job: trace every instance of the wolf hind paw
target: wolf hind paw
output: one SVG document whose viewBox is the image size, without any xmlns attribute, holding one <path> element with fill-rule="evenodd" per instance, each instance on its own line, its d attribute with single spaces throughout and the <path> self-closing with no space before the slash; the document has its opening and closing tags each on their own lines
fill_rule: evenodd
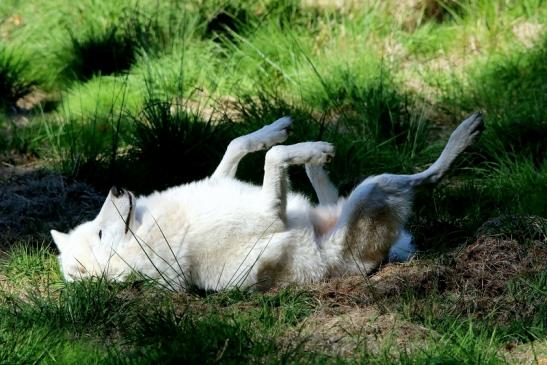
<svg viewBox="0 0 547 365">
<path fill-rule="evenodd" d="M 478 137 L 485 128 L 484 126 L 483 117 L 480 112 L 475 112 L 466 119 L 455 129 L 450 138 L 448 144 L 449 146 L 453 146 L 456 152 L 460 153 L 466 148 L 473 144 Z"/>
</svg>

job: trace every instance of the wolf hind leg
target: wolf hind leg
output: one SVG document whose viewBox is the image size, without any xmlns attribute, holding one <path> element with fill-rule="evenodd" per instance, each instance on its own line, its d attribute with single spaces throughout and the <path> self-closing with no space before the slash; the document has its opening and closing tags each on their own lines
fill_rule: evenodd
<svg viewBox="0 0 547 365">
<path fill-rule="evenodd" d="M 320 244 L 325 253 L 325 257 L 330 261 L 331 270 L 338 275 L 348 272 L 353 273 L 368 273 L 376 268 L 387 256 L 391 247 L 400 235 L 406 221 L 411 211 L 412 189 L 409 183 L 407 189 L 400 189 L 401 181 L 393 185 L 393 181 L 405 175 L 391 175 L 385 174 L 368 178 L 355 188 L 342 205 L 340 214 L 334 228 L 320 240 Z"/>
<path fill-rule="evenodd" d="M 481 112 L 475 112 L 462 122 L 452 133 L 447 143 L 440 156 L 429 168 L 422 172 L 411 176 L 411 182 L 413 186 L 425 184 L 433 184 L 438 183 L 447 172 L 453 163 L 460 154 L 476 140 L 484 129 L 484 124 Z"/>
<path fill-rule="evenodd" d="M 476 140 L 483 128 L 482 115 L 478 112 L 471 115 L 458 126 L 451 136 L 441 155 L 436 162 L 423 172 L 398 180 L 402 184 L 402 188 L 408 188 L 408 184 L 414 186 L 431 183 L 432 184 L 437 183 L 445 174 L 456 158 L 470 145 Z M 318 197 L 320 205 L 331 205 L 337 203 L 339 199 L 338 190 L 330 180 L 328 175 L 322 165 L 312 164 L 306 164 L 306 173 Z"/>
<path fill-rule="evenodd" d="M 426 170 L 417 174 L 407 175 L 384 174 L 368 178 L 355 188 L 344 203 L 336 225 L 322 240 L 327 256 L 332 258 L 335 271 L 369 272 L 377 267 L 387 256 L 391 247 L 401 235 L 402 230 L 411 210 L 411 205 L 414 188 L 421 185 L 437 183 L 446 173 L 456 158 L 470 145 L 477 139 L 483 128 L 481 113 L 474 113 L 460 124 L 452 134 L 439 158 Z"/>
<path fill-rule="evenodd" d="M 231 141 L 219 165 L 211 177 L 213 178 L 228 177 L 234 178 L 239 163 L 244 156 L 249 153 L 267 149 L 276 144 L 284 142 L 288 136 L 288 130 L 292 122 L 291 117 L 283 117 L 270 124 L 265 126 L 258 130 L 249 134 L 239 137 Z"/>
</svg>

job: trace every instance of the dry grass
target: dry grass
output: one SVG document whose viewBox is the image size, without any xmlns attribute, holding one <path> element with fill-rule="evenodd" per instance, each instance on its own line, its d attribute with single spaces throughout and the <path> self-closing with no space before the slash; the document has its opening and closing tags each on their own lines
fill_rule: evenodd
<svg viewBox="0 0 547 365">
<path fill-rule="evenodd" d="M 391 312 L 396 308 L 400 309 L 401 297 L 408 293 L 419 296 L 427 306 L 430 295 L 443 296 L 443 301 L 437 310 L 457 316 L 471 313 L 478 318 L 491 315 L 499 325 L 505 323 L 517 313 L 522 316 L 533 313 L 537 303 L 516 302 L 508 293 L 508 284 L 513 280 L 539 273 L 546 269 L 547 255 L 547 246 L 538 240 L 525 245 L 515 240 L 481 236 L 473 243 L 436 259 L 422 259 L 402 264 L 387 264 L 371 277 L 354 276 L 335 279 L 309 288 L 322 304 L 322 308 L 330 308 L 333 313 L 339 312 L 343 313 L 358 305 L 368 311 L 371 305 L 382 314 Z"/>
<path fill-rule="evenodd" d="M 510 294 L 509 283 L 524 277 L 542 272 L 546 269 L 547 247 L 543 242 L 537 240 L 523 244 L 515 240 L 482 235 L 472 243 L 437 259 L 425 258 L 402 264 L 387 264 L 370 277 L 353 276 L 334 279 L 306 288 L 319 303 L 317 310 L 300 325 L 289 330 L 287 340 L 301 336 L 307 339 L 305 347 L 310 349 L 319 348 L 334 356 L 350 357 L 354 355 L 356 348 L 365 348 L 372 354 L 390 354 L 394 356 L 402 351 L 410 352 L 424 347 L 442 336 L 432 327 L 415 320 L 422 316 L 432 315 L 440 320 L 447 317 L 458 318 L 476 318 L 479 322 L 486 321 L 494 326 L 503 326 L 518 318 L 533 316 L 539 303 L 517 300 Z M 512 363 L 534 363 L 535 359 L 545 359 L 545 344 L 541 340 L 522 345 L 509 340 L 500 355 Z M 527 218 L 539 222 L 536 217 Z"/>
<path fill-rule="evenodd" d="M 505 350 L 506 352 L 505 356 L 511 363 L 520 364 L 547 365 L 547 340 L 539 340 L 528 343 L 515 346 L 508 345 Z"/>
<path fill-rule="evenodd" d="M 355 306 L 334 308 L 328 307 L 323 307 L 309 317 L 305 321 L 297 330 L 293 329 L 286 335 L 289 341 L 296 336 L 303 336 L 306 340 L 305 346 L 310 350 L 320 348 L 327 353 L 345 358 L 350 358 L 355 355 L 355 348 L 366 348 L 368 353 L 377 354 L 390 349 L 396 350 L 393 355 L 401 351 L 412 351 L 424 346 L 435 332 L 421 325 L 404 320 L 401 316 L 395 313 L 387 313 L 383 314 L 371 306 L 363 307 Z"/>
<path fill-rule="evenodd" d="M 505 293 L 508 282 L 515 278 L 539 272 L 544 269 L 547 261 L 547 246 L 538 242 L 528 245 L 521 244 L 514 240 L 499 239 L 488 237 L 481 237 L 474 243 L 466 247 L 455 255 L 452 269 L 447 278 L 447 289 L 457 291 L 470 293 L 470 298 L 463 298 L 461 304 L 468 306 L 472 305 L 485 314 L 499 305 L 498 300 L 505 300 Z M 466 301 L 472 299 L 472 304 Z"/>
</svg>

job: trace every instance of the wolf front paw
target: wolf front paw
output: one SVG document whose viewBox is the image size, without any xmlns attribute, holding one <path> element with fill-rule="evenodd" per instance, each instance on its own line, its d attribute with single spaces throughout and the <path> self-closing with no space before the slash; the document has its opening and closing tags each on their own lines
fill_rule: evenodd
<svg viewBox="0 0 547 365">
<path fill-rule="evenodd" d="M 305 142 L 286 146 L 274 146 L 267 154 L 267 160 L 274 162 L 283 163 L 291 165 L 305 164 L 318 165 L 326 163 L 331 161 L 335 154 L 335 149 L 332 144 L 325 142 Z"/>
<path fill-rule="evenodd" d="M 275 145 L 283 142 L 287 139 L 290 125 L 293 123 L 290 117 L 283 117 L 268 125 L 250 134 L 238 138 L 236 141 L 241 144 L 242 148 L 247 152 L 253 152 L 267 149 Z"/>
<path fill-rule="evenodd" d="M 302 163 L 313 165 L 321 165 L 330 162 L 334 158 L 335 154 L 335 147 L 331 143 L 325 142 L 306 142 L 294 145 L 299 148 L 302 144 L 304 162 Z"/>
</svg>

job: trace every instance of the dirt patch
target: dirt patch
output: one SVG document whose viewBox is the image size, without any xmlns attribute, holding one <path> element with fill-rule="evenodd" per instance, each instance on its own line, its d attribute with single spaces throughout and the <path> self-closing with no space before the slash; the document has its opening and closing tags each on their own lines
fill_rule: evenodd
<svg viewBox="0 0 547 365">
<path fill-rule="evenodd" d="M 49 230 L 53 228 L 61 230 L 67 230 L 84 220 L 93 217 L 97 212 L 105 198 L 87 184 L 75 181 L 54 173 L 46 171 L 31 171 L 29 172 L 16 174 L 0 182 L 0 248 L 8 246 L 11 241 L 27 236 L 35 240 L 48 235 Z"/>
<path fill-rule="evenodd" d="M 29 173 L 38 169 L 44 166 L 45 162 L 37 159 L 36 157 L 30 154 L 6 153 L 0 155 L 0 186 L 7 180 L 15 176 L 24 174 Z"/>
<path fill-rule="evenodd" d="M 396 300 L 407 291 L 429 292 L 437 288 L 440 281 L 444 280 L 449 275 L 450 267 L 427 260 L 417 260 L 405 263 L 394 263 L 386 264 L 371 276 L 349 276 L 333 279 L 309 288 L 321 302 L 323 306 L 338 310 L 338 308 L 357 306 L 375 306 L 386 312 L 385 301 Z"/>
<path fill-rule="evenodd" d="M 432 331 L 422 326 L 404 320 L 394 313 L 383 314 L 371 307 L 354 307 L 332 312 L 328 310 L 321 310 L 306 319 L 303 325 L 296 331 L 289 334 L 288 338 L 306 338 L 305 346 L 311 350 L 320 348 L 327 353 L 347 358 L 352 356 L 357 348 L 366 348 L 369 353 L 375 354 L 392 349 L 397 353 L 404 349 L 410 351 L 424 346 L 427 339 L 435 335 Z"/>
<path fill-rule="evenodd" d="M 513 240 L 488 237 L 481 237 L 475 242 L 454 255 L 454 259 L 448 276 L 444 278 L 445 287 L 443 295 L 448 298 L 440 310 L 444 310 L 448 314 L 456 316 L 461 315 L 471 315 L 490 325 L 501 326 L 509 325 L 516 321 L 525 323 L 533 320 L 544 307 L 546 298 L 534 294 L 524 279 L 534 277 L 547 269 L 547 246 L 539 241 L 529 244 L 523 244 Z"/>
<path fill-rule="evenodd" d="M 35 108 L 39 107 L 43 110 L 47 110 L 51 108 L 51 106 L 58 102 L 60 99 L 60 95 L 53 93 L 48 93 L 42 90 L 35 87 L 28 94 L 17 100 L 16 105 L 20 112 L 29 112 Z"/>
<path fill-rule="evenodd" d="M 523 21 L 512 26 L 512 31 L 516 38 L 527 48 L 532 48 L 540 40 L 543 33 L 544 28 L 542 24 Z"/>
<path fill-rule="evenodd" d="M 508 346 L 504 349 L 503 354 L 506 359 L 512 363 L 517 364 L 547 365 L 547 340 L 539 340 L 528 343 L 514 346 Z"/>
</svg>

